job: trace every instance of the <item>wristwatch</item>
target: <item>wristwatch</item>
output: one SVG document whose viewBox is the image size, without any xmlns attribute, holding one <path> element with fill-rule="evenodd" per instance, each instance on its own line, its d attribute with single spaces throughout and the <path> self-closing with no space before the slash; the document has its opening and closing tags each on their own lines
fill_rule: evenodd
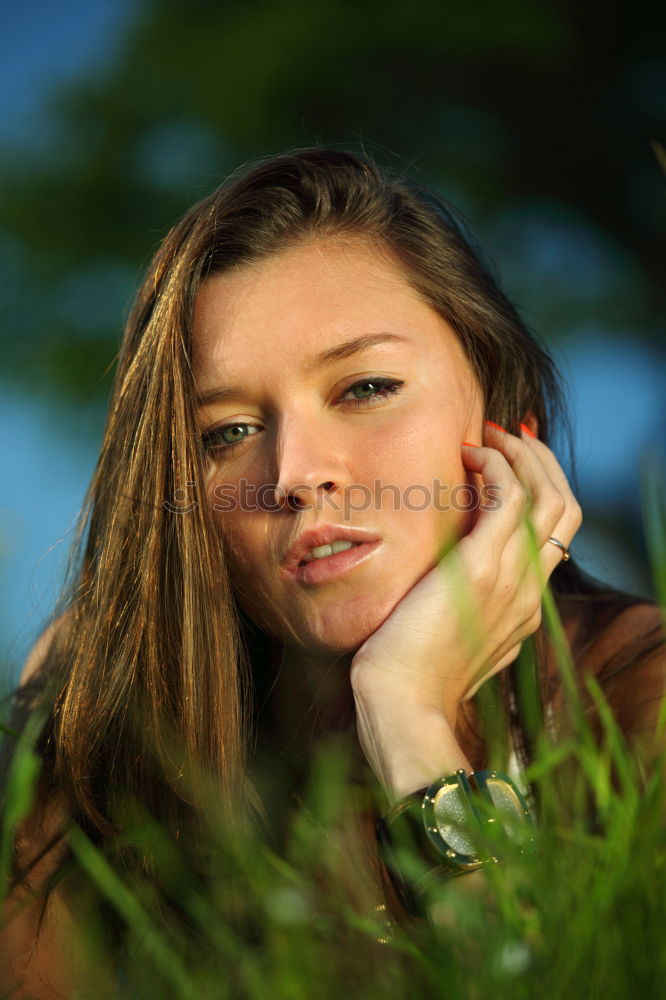
<svg viewBox="0 0 666 1000">
<path fill-rule="evenodd" d="M 507 840 L 516 844 L 521 854 L 534 848 L 534 823 L 523 796 L 509 777 L 495 770 L 478 771 L 468 775 L 461 768 L 452 775 L 436 779 L 431 785 L 401 799 L 377 825 L 376 829 L 380 852 L 400 899 L 410 912 L 422 915 L 424 898 L 433 884 L 501 862 L 502 846 Z"/>
</svg>

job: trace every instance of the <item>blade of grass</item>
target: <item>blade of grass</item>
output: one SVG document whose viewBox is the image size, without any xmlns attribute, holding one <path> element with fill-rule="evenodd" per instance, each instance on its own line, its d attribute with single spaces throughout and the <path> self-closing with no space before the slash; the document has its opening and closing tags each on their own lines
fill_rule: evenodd
<svg viewBox="0 0 666 1000">
<path fill-rule="evenodd" d="M 178 992 L 176 996 L 195 999 L 198 995 L 190 976 L 180 960 L 174 952 L 173 947 L 157 929 L 137 898 L 122 881 L 106 860 L 77 825 L 72 824 L 66 832 L 65 837 L 79 863 L 100 891 L 111 903 L 126 922 L 137 940 L 142 942 L 142 946 L 154 959 L 159 969 Z"/>
<path fill-rule="evenodd" d="M 43 712 L 34 711 L 29 719 L 23 732 L 18 737 L 7 773 L 4 791 L 2 826 L 0 841 L 0 900 L 4 900 L 9 889 L 12 863 L 13 844 L 16 828 L 29 814 L 33 806 L 41 765 L 39 758 L 35 751 L 34 746 L 44 721 Z"/>
</svg>

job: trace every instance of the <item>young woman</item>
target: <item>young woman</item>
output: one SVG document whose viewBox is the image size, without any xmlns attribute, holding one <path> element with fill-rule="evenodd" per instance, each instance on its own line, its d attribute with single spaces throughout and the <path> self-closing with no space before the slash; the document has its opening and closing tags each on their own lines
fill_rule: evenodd
<svg viewBox="0 0 666 1000">
<path fill-rule="evenodd" d="M 68 857 L 61 831 L 72 818 L 98 846 L 108 845 L 122 833 L 122 802 L 137 801 L 178 841 L 196 866 L 201 820 L 213 781 L 217 809 L 239 827 L 256 807 L 252 787 L 269 802 L 301 784 L 320 737 L 335 732 L 366 760 L 384 790 L 392 823 L 412 794 L 447 776 L 484 772 L 489 752 L 472 695 L 498 674 L 516 762 L 525 764 L 530 748 L 514 698 L 517 653 L 534 635 L 544 720 L 557 736 L 562 696 L 554 654 L 540 623 L 542 594 L 550 580 L 579 676 L 595 673 L 627 739 L 647 755 L 665 682 L 656 608 L 585 582 L 568 556 L 582 513 L 549 443 L 561 406 L 556 372 L 478 256 L 459 224 L 431 192 L 410 187 L 353 154 L 314 149 L 268 159 L 238 174 L 189 212 L 165 239 L 139 292 L 121 351 L 104 442 L 82 525 L 83 549 L 77 573 L 56 618 L 27 663 L 16 715 L 45 714 L 38 742 L 42 765 L 37 803 L 16 839 L 15 878 L 5 943 L 15 977 L 37 992 L 38 982 L 72 974 L 62 956 L 70 922 L 62 888 L 51 884 Z M 119 854 L 126 868 L 150 863 L 128 848 Z M 51 889 L 48 909 L 24 901 Z M 508 776 L 498 776 L 506 795 L 514 794 Z M 455 795 L 471 794 L 458 776 Z"/>
</svg>

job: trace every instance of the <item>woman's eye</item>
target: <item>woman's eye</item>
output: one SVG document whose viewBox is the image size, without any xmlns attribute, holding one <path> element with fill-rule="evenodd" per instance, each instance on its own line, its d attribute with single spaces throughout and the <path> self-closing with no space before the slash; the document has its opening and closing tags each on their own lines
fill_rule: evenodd
<svg viewBox="0 0 666 1000">
<path fill-rule="evenodd" d="M 365 401 L 386 398 L 390 395 L 396 394 L 402 389 L 404 382 L 391 379 L 381 378 L 375 378 L 359 381 L 350 386 L 343 394 L 341 399 L 348 399 L 356 405 L 363 405 Z"/>
<path fill-rule="evenodd" d="M 219 449 L 225 449 L 242 442 L 248 437 L 256 433 L 260 429 L 252 425 L 238 422 L 238 423 L 225 425 L 209 430 L 202 435 L 202 442 L 205 450 L 209 452 Z"/>
<path fill-rule="evenodd" d="M 339 400 L 351 402 L 356 406 L 366 406 L 371 405 L 399 392 L 403 386 L 404 382 L 392 379 L 378 377 L 356 381 L 344 391 Z M 208 453 L 228 451 L 232 452 L 233 446 L 241 443 L 248 437 L 257 433 L 261 428 L 254 425 L 242 422 L 238 422 L 219 426 L 205 432 L 202 436 L 203 449 Z"/>
</svg>

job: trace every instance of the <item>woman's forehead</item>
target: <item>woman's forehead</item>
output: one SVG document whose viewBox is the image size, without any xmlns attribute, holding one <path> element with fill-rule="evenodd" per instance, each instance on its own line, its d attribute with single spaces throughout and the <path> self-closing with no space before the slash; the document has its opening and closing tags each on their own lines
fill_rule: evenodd
<svg viewBox="0 0 666 1000">
<path fill-rule="evenodd" d="M 215 275 L 204 281 L 196 300 L 194 326 L 194 368 L 198 381 L 206 381 L 212 370 L 222 368 L 229 374 L 265 366 L 270 362 L 301 367 L 305 370 L 325 360 L 328 355 L 343 357 L 342 346 L 365 339 L 367 350 L 408 352 L 429 340 L 434 347 L 445 344 L 455 357 L 463 355 L 456 334 L 412 286 L 398 264 L 370 244 L 343 245 L 322 241 L 291 249 L 233 272 Z"/>
<path fill-rule="evenodd" d="M 405 274 L 397 264 L 369 244 L 342 245 L 328 241 L 318 241 L 286 250 L 252 264 L 213 276 L 204 281 L 197 297 L 195 312 L 195 330 L 200 334 L 212 325 L 230 332 L 238 325 L 250 327 L 259 319 L 264 323 L 272 321 L 276 327 L 282 318 L 292 327 L 302 318 L 305 325 L 297 331 L 305 337 L 314 324 L 327 325 L 338 322 L 346 315 L 363 315 L 382 308 L 391 309 L 401 300 L 418 297 Z"/>
</svg>

